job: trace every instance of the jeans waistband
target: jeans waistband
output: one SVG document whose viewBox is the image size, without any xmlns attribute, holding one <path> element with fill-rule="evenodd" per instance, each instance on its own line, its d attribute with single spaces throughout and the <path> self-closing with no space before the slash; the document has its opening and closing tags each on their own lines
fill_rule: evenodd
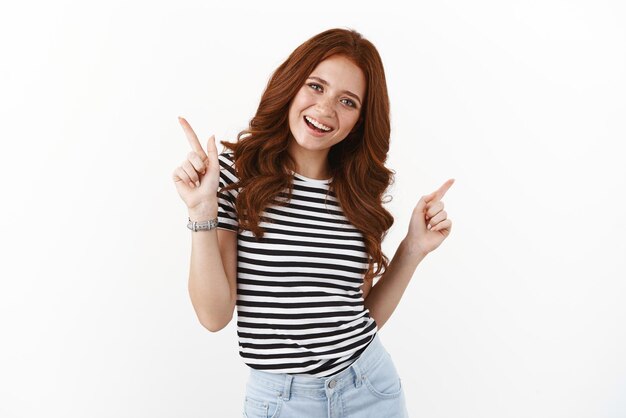
<svg viewBox="0 0 626 418">
<path fill-rule="evenodd" d="M 283 399 L 288 400 L 291 393 L 305 393 L 309 395 L 318 396 L 339 390 L 347 385 L 353 385 L 359 387 L 362 381 L 362 377 L 370 368 L 378 363 L 386 352 L 377 332 L 372 340 L 357 360 L 356 360 L 347 368 L 335 375 L 323 377 L 319 377 L 295 374 L 277 373 L 272 373 L 252 368 L 250 368 L 250 380 L 252 383 L 257 382 L 280 392 Z"/>
</svg>

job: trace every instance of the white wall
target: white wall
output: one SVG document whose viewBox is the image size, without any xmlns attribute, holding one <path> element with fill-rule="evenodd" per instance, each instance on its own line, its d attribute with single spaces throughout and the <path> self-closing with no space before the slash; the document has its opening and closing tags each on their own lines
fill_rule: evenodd
<svg viewBox="0 0 626 418">
<path fill-rule="evenodd" d="M 270 73 L 299 43 L 330 27 L 354 27 L 376 44 L 385 63 L 392 104 L 392 143 L 389 164 L 398 173 L 389 208 L 397 219 L 383 246 L 390 259 L 406 231 L 413 205 L 449 178 L 457 179 L 443 201 L 453 225 L 451 236 L 420 265 L 399 306 L 380 334 L 402 377 L 412 416 L 428 418 L 626 417 L 625 197 L 626 9 L 621 1 L 421 1 L 413 5 L 357 1 L 276 2 L 122 1 L 13 2 L 0 10 L 0 137 L 0 178 L 2 183 L 0 289 L 0 417 L 240 417 L 247 369 L 238 354 L 235 323 L 212 335 L 197 322 L 187 291 L 190 244 L 186 208 L 176 193 L 170 174 L 188 154 L 188 144 L 176 116 L 187 117 L 204 144 L 211 134 L 232 141 L 253 114 Z"/>
</svg>

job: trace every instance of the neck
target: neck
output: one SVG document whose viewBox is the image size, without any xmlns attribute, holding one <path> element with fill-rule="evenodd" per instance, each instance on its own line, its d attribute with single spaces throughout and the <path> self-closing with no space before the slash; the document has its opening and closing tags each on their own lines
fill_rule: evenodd
<svg viewBox="0 0 626 418">
<path fill-rule="evenodd" d="M 296 150 L 290 146 L 289 151 L 290 156 L 294 160 L 296 167 L 295 171 L 303 176 L 314 179 L 324 180 L 330 178 L 330 171 L 327 159 L 328 150 L 322 150 L 316 151 L 304 150 L 300 149 Z"/>
</svg>

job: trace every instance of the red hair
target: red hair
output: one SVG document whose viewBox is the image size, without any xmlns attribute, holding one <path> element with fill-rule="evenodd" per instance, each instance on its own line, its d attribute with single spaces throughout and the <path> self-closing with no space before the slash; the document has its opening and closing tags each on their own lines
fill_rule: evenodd
<svg viewBox="0 0 626 418">
<path fill-rule="evenodd" d="M 390 141 L 390 115 L 388 94 L 382 61 L 374 45 L 354 30 L 331 29 L 314 36 L 296 48 L 286 60 L 273 73 L 261 98 L 258 108 L 247 129 L 240 132 L 236 142 L 219 141 L 233 151 L 238 182 L 221 190 L 239 189 L 236 205 L 240 228 L 252 231 L 257 238 L 263 237 L 263 229 L 259 226 L 260 214 L 270 204 L 282 204 L 274 198 L 287 188 L 290 199 L 293 185 L 291 171 L 295 171 L 295 163 L 287 152 L 288 143 L 291 135 L 288 119 L 289 107 L 294 97 L 318 64 L 333 55 L 342 55 L 356 64 L 365 73 L 366 89 L 359 120 L 345 139 L 331 147 L 328 154 L 328 160 L 331 178 L 330 189 L 334 192 L 347 219 L 363 234 L 366 251 L 370 257 L 364 280 L 371 280 L 385 271 L 389 263 L 388 257 L 382 252 L 381 243 L 395 219 L 383 206 L 383 194 L 394 180 L 393 171 L 385 167 Z"/>
</svg>

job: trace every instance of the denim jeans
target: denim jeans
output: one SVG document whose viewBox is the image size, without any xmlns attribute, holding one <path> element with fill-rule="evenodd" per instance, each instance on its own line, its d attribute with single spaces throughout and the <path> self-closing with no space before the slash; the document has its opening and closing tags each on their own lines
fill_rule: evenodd
<svg viewBox="0 0 626 418">
<path fill-rule="evenodd" d="M 351 366 L 335 375 L 324 377 L 271 373 L 251 368 L 245 392 L 243 417 L 250 418 L 408 418 L 405 397 L 400 378 L 391 357 L 376 334 L 371 343 Z"/>
</svg>

